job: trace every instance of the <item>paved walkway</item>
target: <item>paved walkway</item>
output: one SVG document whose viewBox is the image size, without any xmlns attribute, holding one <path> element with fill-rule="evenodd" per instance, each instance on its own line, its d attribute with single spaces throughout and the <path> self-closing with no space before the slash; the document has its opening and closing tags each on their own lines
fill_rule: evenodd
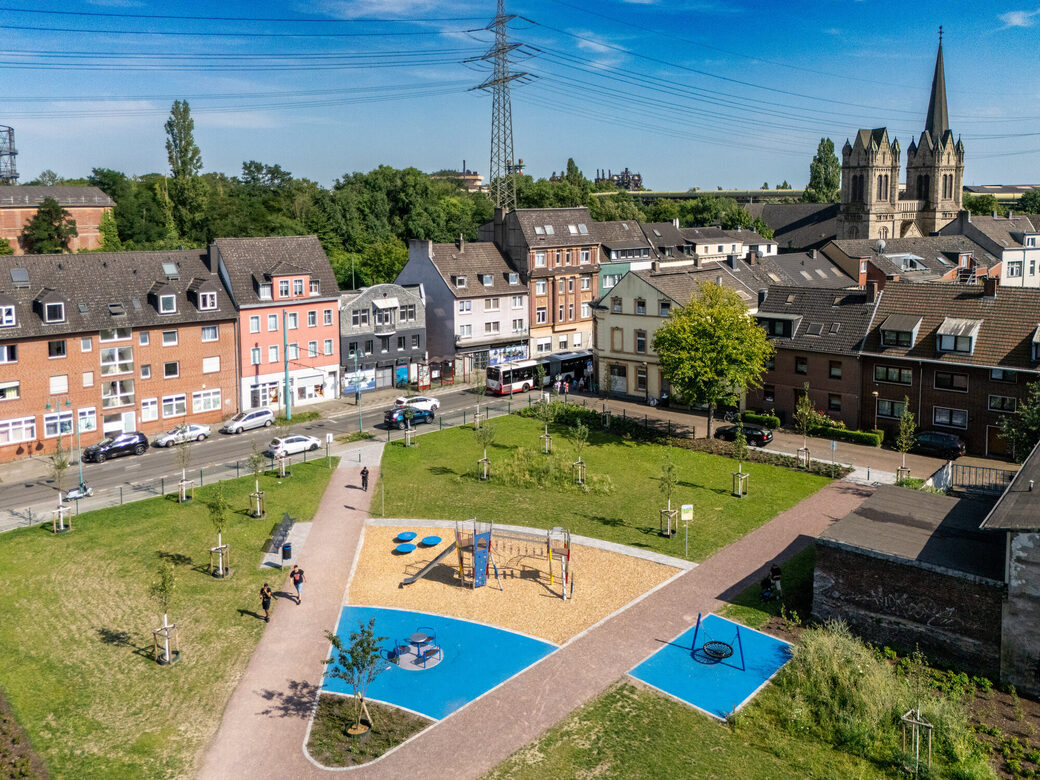
<svg viewBox="0 0 1040 780">
<path fill-rule="evenodd" d="M 449 777 L 468 778 L 482 775 L 611 685 L 644 658 L 695 622 L 697 612 L 709 612 L 758 579 L 773 560 L 788 558 L 865 499 L 872 489 L 847 482 L 835 482 L 721 551 L 696 568 L 679 575 L 626 610 L 607 619 L 488 694 L 431 727 L 375 763 L 349 771 L 350 777 L 381 778 Z M 302 607 L 281 603 L 229 705 L 199 775 L 203 778 L 327 778 L 335 776 L 309 762 L 301 750 L 327 644 L 321 638 L 321 632 L 335 624 L 364 515 L 358 493 L 347 488 L 357 466 L 340 467 L 321 504 L 302 564 L 311 582 L 309 593 L 316 597 Z"/>
</svg>

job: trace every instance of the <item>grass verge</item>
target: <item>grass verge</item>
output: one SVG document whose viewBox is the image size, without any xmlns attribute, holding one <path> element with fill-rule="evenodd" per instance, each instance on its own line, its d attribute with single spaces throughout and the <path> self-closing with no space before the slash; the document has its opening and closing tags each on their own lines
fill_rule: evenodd
<svg viewBox="0 0 1040 780">
<path fill-rule="evenodd" d="M 761 629 L 771 618 L 778 617 L 788 618 L 795 623 L 808 618 L 811 613 L 812 601 L 812 586 L 815 556 L 815 546 L 811 546 L 798 553 L 782 565 L 781 585 L 784 596 L 783 601 L 777 600 L 762 601 L 761 596 L 761 586 L 757 584 L 750 586 L 719 610 L 719 614 L 753 628 Z"/>
<path fill-rule="evenodd" d="M 345 731 L 354 721 L 351 698 L 324 694 L 319 697 L 319 701 L 307 746 L 308 751 L 313 758 L 326 767 L 345 767 L 356 766 L 374 760 L 434 722 L 419 715 L 377 702 L 367 702 L 367 707 L 372 718 L 372 728 L 367 734 L 357 738 L 348 736 Z"/>
<path fill-rule="evenodd" d="M 321 412 L 314 410 L 308 410 L 310 411 L 294 412 L 291 421 L 283 415 L 275 416 L 274 425 L 278 427 L 284 427 L 312 421 L 321 418 Z"/>
<path fill-rule="evenodd" d="M 590 484 L 582 487 L 571 482 L 571 464 L 578 459 L 570 428 L 549 428 L 554 436 L 554 455 L 540 454 L 541 423 L 513 415 L 492 420 L 496 438 L 488 448 L 492 478 L 485 482 L 478 478 L 477 461 L 483 453 L 471 427 L 454 428 L 417 437 L 418 447 L 389 446 L 385 449 L 380 477 L 386 490 L 386 515 L 406 518 L 477 519 L 546 528 L 563 525 L 573 533 L 684 557 L 684 531 L 671 538 L 659 536 L 659 510 L 666 506 L 660 487 L 661 469 L 668 458 L 674 464 L 677 481 L 671 505 L 693 504 L 694 519 L 689 528 L 689 559 L 699 561 L 762 524 L 827 484 L 827 478 L 763 464 L 744 464 L 749 475 L 749 496 L 741 500 L 730 495 L 735 462 L 728 458 L 662 445 L 629 441 L 593 430 L 582 453 Z"/>
<path fill-rule="evenodd" d="M 331 474 L 323 460 L 294 465 L 292 478 L 261 477 L 269 517 L 252 519 L 247 510 L 253 477 L 224 482 L 224 492 L 233 512 L 225 532 L 235 576 L 222 582 L 208 575 L 209 550 L 217 541 L 205 504 L 214 486 L 197 489 L 195 501 L 180 506 L 172 495 L 81 515 L 70 533 L 54 537 L 43 525 L 0 534 L 0 659 L 0 684 L 17 718 L 55 777 L 182 777 L 192 775 L 199 754 L 217 728 L 223 709 L 263 631 L 257 594 L 261 583 L 269 578 L 277 593 L 282 574 L 258 568 L 265 539 L 285 511 L 302 521 L 312 519 Z M 148 594 L 160 559 L 174 563 L 176 586 L 170 609 L 170 620 L 179 626 L 181 659 L 169 668 L 159 667 L 152 658 L 152 630 L 159 625 L 158 609 Z"/>
</svg>

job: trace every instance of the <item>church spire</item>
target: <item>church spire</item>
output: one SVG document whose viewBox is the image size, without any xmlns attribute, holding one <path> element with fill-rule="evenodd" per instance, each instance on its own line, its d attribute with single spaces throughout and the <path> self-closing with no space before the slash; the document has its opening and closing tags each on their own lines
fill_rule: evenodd
<svg viewBox="0 0 1040 780">
<path fill-rule="evenodd" d="M 942 30 L 940 26 L 940 38 L 925 127 L 934 142 L 939 142 L 949 129 L 942 46 Z"/>
</svg>

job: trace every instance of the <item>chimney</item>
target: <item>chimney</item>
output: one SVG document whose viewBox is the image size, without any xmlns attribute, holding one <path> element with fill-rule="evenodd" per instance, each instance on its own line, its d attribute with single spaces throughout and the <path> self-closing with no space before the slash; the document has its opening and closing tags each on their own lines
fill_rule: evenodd
<svg viewBox="0 0 1040 780">
<path fill-rule="evenodd" d="M 993 209 L 991 213 L 992 218 L 994 218 L 994 219 L 998 217 L 998 213 L 996 209 Z"/>
<path fill-rule="evenodd" d="M 1009 209 L 1007 213 L 1007 217 L 1009 220 L 1012 219 L 1013 215 L 1013 210 Z"/>
<path fill-rule="evenodd" d="M 997 279 L 993 277 L 986 276 L 983 280 L 983 298 L 991 300 L 995 299 L 996 295 Z"/>
<path fill-rule="evenodd" d="M 723 281 L 723 276 L 720 274 L 716 276 L 716 284 L 720 286 L 722 285 Z"/>
<path fill-rule="evenodd" d="M 659 261 L 656 261 L 656 260 L 651 262 L 651 271 L 654 272 L 659 272 L 660 270 L 660 265 Z"/>
<path fill-rule="evenodd" d="M 462 234 L 460 233 L 456 243 L 457 248 L 460 252 L 464 251 L 465 242 Z"/>
<path fill-rule="evenodd" d="M 727 263 L 730 267 L 732 269 L 736 270 L 737 266 L 737 256 L 734 254 L 728 254 L 727 257 Z"/>
<path fill-rule="evenodd" d="M 818 259 L 818 250 L 816 249 L 812 249 L 809 253 L 811 259 L 815 260 Z"/>
<path fill-rule="evenodd" d="M 679 221 L 679 217 L 675 217 L 674 219 L 673 217 L 673 224 L 676 229 L 680 228 Z"/>
<path fill-rule="evenodd" d="M 500 251 L 503 251 L 505 243 L 505 232 L 504 223 L 506 212 L 505 207 L 496 207 L 494 212 L 493 229 L 493 242 Z"/>
<path fill-rule="evenodd" d="M 874 303 L 877 298 L 877 292 L 878 290 L 876 281 L 868 281 L 864 288 L 865 295 L 867 303 Z"/>
<path fill-rule="evenodd" d="M 762 288 L 758 290 L 758 306 L 761 307 L 767 299 L 768 293 L 768 288 Z"/>
</svg>

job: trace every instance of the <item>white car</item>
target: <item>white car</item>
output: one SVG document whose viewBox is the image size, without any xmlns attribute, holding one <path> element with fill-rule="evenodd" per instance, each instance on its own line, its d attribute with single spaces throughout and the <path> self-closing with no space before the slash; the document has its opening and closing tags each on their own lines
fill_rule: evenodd
<svg viewBox="0 0 1040 780">
<path fill-rule="evenodd" d="M 184 443 L 190 441 L 196 441 L 200 442 L 211 435 L 211 426 L 191 423 L 180 425 L 157 437 L 153 443 L 153 447 L 171 447 L 175 444 Z"/>
<path fill-rule="evenodd" d="M 403 396 L 395 399 L 395 407 L 409 406 L 426 411 L 436 411 L 440 405 L 440 401 L 435 398 L 429 397 L 419 396 L 407 398 Z"/>
<path fill-rule="evenodd" d="M 300 453 L 306 451 L 313 451 L 318 449 L 321 445 L 320 439 L 314 437 L 302 435 L 291 435 L 286 437 L 273 439 L 266 450 L 274 457 L 285 456 Z"/>
</svg>

